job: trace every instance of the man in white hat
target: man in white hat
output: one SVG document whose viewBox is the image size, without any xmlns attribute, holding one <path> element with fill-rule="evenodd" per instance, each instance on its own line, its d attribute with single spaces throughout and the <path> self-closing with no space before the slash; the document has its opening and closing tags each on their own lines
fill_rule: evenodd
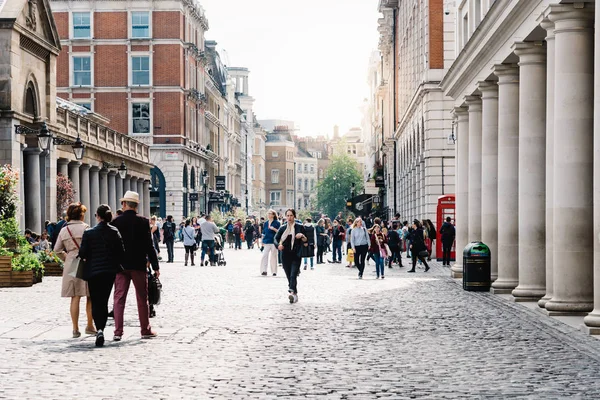
<svg viewBox="0 0 600 400">
<path fill-rule="evenodd" d="M 125 249 L 125 259 L 122 266 L 124 270 L 117 274 L 115 281 L 114 304 L 114 318 L 115 322 L 114 341 L 121 340 L 123 333 L 123 317 L 126 299 L 130 284 L 132 280 L 136 291 L 138 311 L 141 329 L 141 334 L 144 339 L 155 337 L 156 333 L 152 331 L 149 319 L 149 312 L 147 278 L 147 262 L 149 261 L 157 277 L 160 275 L 158 261 L 152 240 L 149 220 L 136 214 L 139 203 L 139 194 L 132 191 L 127 191 L 121 201 L 123 214 L 117 217 L 112 223 L 121 233 Z"/>
</svg>

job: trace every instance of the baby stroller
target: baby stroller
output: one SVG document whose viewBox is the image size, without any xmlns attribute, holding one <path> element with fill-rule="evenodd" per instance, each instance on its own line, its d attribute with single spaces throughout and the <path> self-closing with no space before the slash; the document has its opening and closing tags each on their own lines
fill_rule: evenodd
<svg viewBox="0 0 600 400">
<path fill-rule="evenodd" d="M 213 260 L 220 266 L 226 266 L 226 261 L 224 257 L 223 236 L 220 234 L 216 235 L 215 234 L 215 239 L 214 256 Z"/>
</svg>

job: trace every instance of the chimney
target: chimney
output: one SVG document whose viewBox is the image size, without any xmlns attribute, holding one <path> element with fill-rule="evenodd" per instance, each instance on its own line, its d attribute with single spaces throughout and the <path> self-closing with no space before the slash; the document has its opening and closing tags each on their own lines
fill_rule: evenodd
<svg viewBox="0 0 600 400">
<path fill-rule="evenodd" d="M 334 139 L 339 139 L 339 126 L 335 125 L 334 128 L 334 132 L 333 139 L 336 140 Z"/>
</svg>

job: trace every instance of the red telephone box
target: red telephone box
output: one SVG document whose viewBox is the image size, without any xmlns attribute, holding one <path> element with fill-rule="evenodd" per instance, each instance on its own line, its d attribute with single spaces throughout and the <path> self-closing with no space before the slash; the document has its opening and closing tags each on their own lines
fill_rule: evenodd
<svg viewBox="0 0 600 400">
<path fill-rule="evenodd" d="M 455 199 L 455 195 L 446 195 L 438 197 L 437 212 L 437 222 L 438 238 L 439 236 L 439 231 L 448 216 L 452 219 L 452 222 L 455 226 L 455 209 L 456 205 Z M 437 261 L 442 261 L 442 244 L 441 239 L 436 241 L 436 251 Z M 456 242 L 454 242 L 452 247 L 451 256 L 451 261 L 456 261 Z"/>
</svg>

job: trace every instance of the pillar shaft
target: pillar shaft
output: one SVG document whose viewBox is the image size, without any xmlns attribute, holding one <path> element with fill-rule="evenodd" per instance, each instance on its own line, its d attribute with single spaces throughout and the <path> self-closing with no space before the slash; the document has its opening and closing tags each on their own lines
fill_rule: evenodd
<svg viewBox="0 0 600 400">
<path fill-rule="evenodd" d="M 546 230 L 545 219 L 546 193 L 545 180 L 546 112 L 546 50 L 542 43 L 516 43 L 515 54 L 520 57 L 519 122 L 519 266 L 519 284 L 512 293 L 515 298 L 526 300 L 538 300 L 545 295 L 545 274 L 546 270 L 545 257 L 545 234 Z"/>
<path fill-rule="evenodd" d="M 517 67 L 512 65 L 496 65 L 494 71 L 498 78 L 499 93 L 498 106 L 498 207 L 498 278 L 492 285 L 495 293 L 510 293 L 518 284 L 518 221 L 519 217 L 518 202 L 518 189 L 519 115 L 519 71 Z"/>
<path fill-rule="evenodd" d="M 117 179 L 116 177 L 117 173 L 111 170 L 108 174 L 108 203 L 112 210 L 116 211 L 118 204 L 118 200 L 121 198 L 117 198 L 117 192 L 116 188 L 117 184 Z"/>
<path fill-rule="evenodd" d="M 479 90 L 482 94 L 482 162 L 481 166 L 482 174 L 482 188 L 481 192 L 482 210 L 482 232 L 481 237 L 483 242 L 490 248 L 491 254 L 491 275 L 492 281 L 496 280 L 498 275 L 498 87 L 496 83 L 490 82 L 483 82 L 478 85 Z"/>
<path fill-rule="evenodd" d="M 81 192 L 80 187 L 80 175 L 79 171 L 81 163 L 77 161 L 69 163 L 69 178 L 73 185 L 74 197 L 73 201 L 80 201 Z"/>
<path fill-rule="evenodd" d="M 555 23 L 555 77 L 554 132 L 559 133 L 554 138 L 554 242 L 554 289 L 552 299 L 546 303 L 546 310 L 553 312 L 590 312 L 593 308 L 593 238 L 589 231 L 589 222 L 593 214 L 593 154 L 594 80 L 594 26 L 593 15 L 588 8 L 577 9 L 567 6 L 562 11 L 549 14 L 549 19 Z"/>
<path fill-rule="evenodd" d="M 102 169 L 100 171 L 100 204 L 109 204 L 108 182 L 108 170 Z"/>
<path fill-rule="evenodd" d="M 456 261 L 451 270 L 452 277 L 462 277 L 462 251 L 467 244 L 469 234 L 468 229 L 468 208 L 468 189 L 469 182 L 468 178 L 469 168 L 469 115 L 466 107 L 460 107 L 454 109 L 457 119 L 457 143 L 457 148 L 456 193 L 456 213 L 455 217 L 456 231 Z"/>
<path fill-rule="evenodd" d="M 69 165 L 69 160 L 60 158 L 62 159 L 57 159 L 57 173 L 59 173 L 63 176 L 68 177 L 69 175 L 69 170 L 68 163 Z"/>
<path fill-rule="evenodd" d="M 88 208 L 88 211 L 85 215 L 84 221 L 89 225 L 91 220 L 90 213 L 95 213 L 96 210 L 92 210 L 90 202 L 90 170 L 91 166 L 87 164 L 82 164 L 79 170 L 80 174 L 80 202 Z"/>
<path fill-rule="evenodd" d="M 143 215 L 149 218 L 151 217 L 150 200 L 150 181 L 148 180 L 144 180 L 143 183 Z"/>
<path fill-rule="evenodd" d="M 123 181 L 123 194 L 127 192 L 128 191 L 132 190 L 131 187 L 131 179 L 132 179 L 130 175 L 127 175 L 125 179 Z"/>
<path fill-rule="evenodd" d="M 26 170 L 26 175 L 24 176 L 25 190 L 25 220 L 26 228 L 30 229 L 34 232 L 41 234 L 42 232 L 42 213 L 41 196 L 40 163 L 40 158 L 41 150 L 37 148 L 33 148 L 24 150 Z"/>
<path fill-rule="evenodd" d="M 138 213 L 148 218 L 149 218 L 149 215 L 144 214 L 145 204 L 144 197 L 143 184 L 144 180 L 140 178 L 140 179 L 137 180 L 137 191 L 139 195 L 140 201 L 138 208 Z"/>
<path fill-rule="evenodd" d="M 94 215 L 96 211 L 100 204 L 100 195 L 99 188 L 100 190 L 99 175 L 99 168 L 94 166 L 90 170 L 90 200 L 88 213 L 90 216 L 89 218 L 90 222 L 87 222 L 92 226 L 96 226 L 96 221 Z"/>
<path fill-rule="evenodd" d="M 469 159 L 468 188 L 468 202 L 469 206 L 468 213 L 468 241 L 481 241 L 481 220 L 482 203 L 481 195 L 482 181 L 482 108 L 480 96 L 466 96 L 466 103 L 468 107 L 469 119 L 469 134 L 468 155 Z"/>
<path fill-rule="evenodd" d="M 123 198 L 124 193 L 123 188 L 124 190 L 124 181 L 117 173 L 116 178 L 116 201 L 115 210 L 121 208 L 121 206 L 120 199 Z"/>
</svg>

